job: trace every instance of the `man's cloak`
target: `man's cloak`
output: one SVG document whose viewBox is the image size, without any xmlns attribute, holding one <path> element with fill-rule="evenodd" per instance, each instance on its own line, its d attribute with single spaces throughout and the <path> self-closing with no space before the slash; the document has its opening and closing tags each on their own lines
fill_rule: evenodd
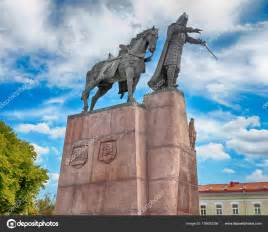
<svg viewBox="0 0 268 232">
<path fill-rule="evenodd" d="M 165 43 L 156 69 L 151 79 L 148 83 L 149 87 L 153 89 L 154 90 L 156 90 L 160 88 L 166 82 L 165 77 L 162 72 L 165 61 L 169 47 L 170 40 L 172 35 L 175 31 L 177 29 L 177 25 L 175 22 L 168 27 L 167 34 L 167 38 Z"/>
</svg>

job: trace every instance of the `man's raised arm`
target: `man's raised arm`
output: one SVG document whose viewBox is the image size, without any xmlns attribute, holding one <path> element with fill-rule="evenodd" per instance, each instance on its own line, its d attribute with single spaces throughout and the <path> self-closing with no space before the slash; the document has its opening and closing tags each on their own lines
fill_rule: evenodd
<svg viewBox="0 0 268 232">
<path fill-rule="evenodd" d="M 185 29 L 186 33 L 199 33 L 203 30 L 202 29 L 194 28 L 190 27 L 186 27 L 186 31 Z"/>
<path fill-rule="evenodd" d="M 199 44 L 204 46 L 206 43 L 206 42 L 200 39 L 196 39 L 192 37 L 188 36 L 187 35 L 186 42 L 193 44 Z"/>
</svg>

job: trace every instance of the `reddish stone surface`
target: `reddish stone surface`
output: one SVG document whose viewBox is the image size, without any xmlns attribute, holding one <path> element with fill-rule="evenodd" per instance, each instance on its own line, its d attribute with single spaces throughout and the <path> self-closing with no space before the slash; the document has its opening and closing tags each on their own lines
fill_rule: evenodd
<svg viewBox="0 0 268 232">
<path fill-rule="evenodd" d="M 60 187 L 59 185 L 57 192 L 56 210 L 56 214 L 63 215 L 67 215 L 72 214 L 71 209 L 72 211 L 72 206 L 74 195 L 75 186 Z"/>
<path fill-rule="evenodd" d="M 137 105 L 124 105 L 119 107 L 109 109 L 97 112 L 77 115 L 69 117 L 67 127 L 59 181 L 55 214 L 62 214 L 127 215 L 137 215 L 141 210 L 147 201 L 146 176 L 146 158 L 144 126 L 145 122 L 145 109 Z M 79 152 L 74 154 L 74 147 L 79 147 L 82 145 L 87 147 L 87 158 L 85 164 L 79 168 L 72 166 L 70 161 L 73 159 L 84 159 Z M 104 157 L 108 155 L 112 158 L 108 164 L 99 158 Z M 70 204 L 66 208 L 65 200 Z"/>
<path fill-rule="evenodd" d="M 195 153 L 190 149 L 188 122 L 185 107 L 185 102 L 183 94 L 178 91 L 165 91 L 145 96 L 144 103 L 147 110 L 146 118 L 147 125 L 146 130 L 148 165 L 148 183 L 149 201 L 155 198 L 159 194 L 165 193 L 148 211 L 148 214 L 155 215 L 175 215 L 198 214 L 198 196 L 197 191 L 192 191 L 191 186 L 196 185 L 197 187 L 196 175 Z"/>
<path fill-rule="evenodd" d="M 198 200 L 195 152 L 190 149 L 188 125 L 183 94 L 178 91 L 164 91 L 145 96 L 144 101 L 144 106 L 125 104 L 91 113 L 75 115 L 68 118 L 56 203 L 55 214 L 120 215 L 173 215 L 198 214 Z"/>
<path fill-rule="evenodd" d="M 149 183 L 149 202 L 151 202 L 152 203 L 150 208 L 148 208 L 148 214 L 153 215 L 177 215 L 177 211 L 178 193 L 176 190 L 178 190 L 178 182 L 176 179 L 172 178 L 162 178 L 164 179 L 154 180 L 150 180 Z"/>
<path fill-rule="evenodd" d="M 160 147 L 160 148 L 148 150 L 147 154 L 148 158 L 148 179 L 150 180 L 154 180 L 162 178 L 168 178 L 173 177 L 177 178 L 179 174 L 179 155 L 180 149 L 175 147 Z"/>
</svg>

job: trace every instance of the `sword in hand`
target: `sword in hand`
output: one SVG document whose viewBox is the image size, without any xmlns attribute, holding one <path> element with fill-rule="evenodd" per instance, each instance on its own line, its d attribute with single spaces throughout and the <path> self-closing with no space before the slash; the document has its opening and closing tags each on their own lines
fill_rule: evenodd
<svg viewBox="0 0 268 232">
<path fill-rule="evenodd" d="M 207 45 L 207 44 L 204 40 L 204 43 L 202 44 L 208 51 L 215 59 L 216 60 L 218 60 L 217 56 L 213 53 Z"/>
</svg>

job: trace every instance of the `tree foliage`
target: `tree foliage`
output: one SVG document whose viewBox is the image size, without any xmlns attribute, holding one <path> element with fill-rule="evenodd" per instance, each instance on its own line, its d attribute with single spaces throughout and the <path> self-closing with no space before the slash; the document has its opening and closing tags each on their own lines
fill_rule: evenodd
<svg viewBox="0 0 268 232">
<path fill-rule="evenodd" d="M 37 159 L 37 155 L 32 145 L 25 141 L 18 139 L 16 135 L 12 130 L 12 129 L 0 121 L 0 214 L 34 214 L 36 211 L 34 201 L 39 191 L 44 185 L 48 179 L 47 170 L 44 169 L 38 166 L 33 162 Z"/>
<path fill-rule="evenodd" d="M 50 197 L 50 195 L 49 194 L 45 194 L 43 198 L 36 200 L 35 206 L 37 211 L 36 214 L 39 215 L 52 215 L 55 207 L 55 197 Z"/>
</svg>

